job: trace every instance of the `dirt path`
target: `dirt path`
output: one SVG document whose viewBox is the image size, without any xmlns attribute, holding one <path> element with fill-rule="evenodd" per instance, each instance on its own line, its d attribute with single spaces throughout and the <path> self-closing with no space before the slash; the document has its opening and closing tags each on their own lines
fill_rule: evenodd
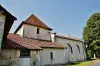
<svg viewBox="0 0 100 66">
<path fill-rule="evenodd" d="M 100 60 L 95 60 L 88 66 L 100 66 Z"/>
</svg>

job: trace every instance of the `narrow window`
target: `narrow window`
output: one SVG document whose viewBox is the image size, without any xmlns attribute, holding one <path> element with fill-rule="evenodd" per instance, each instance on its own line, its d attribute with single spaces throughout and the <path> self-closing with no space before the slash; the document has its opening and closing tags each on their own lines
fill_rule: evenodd
<svg viewBox="0 0 100 66">
<path fill-rule="evenodd" d="M 50 52 L 50 57 L 52 61 L 53 58 L 53 52 Z"/>
<path fill-rule="evenodd" d="M 40 32 L 40 28 L 37 28 L 37 34 L 41 33 Z"/>
<path fill-rule="evenodd" d="M 69 43 L 68 45 L 69 49 L 72 54 L 73 54 L 73 50 L 71 45 Z"/>
<path fill-rule="evenodd" d="M 77 48 L 80 54 L 80 49 L 78 45 L 77 44 Z"/>
<path fill-rule="evenodd" d="M 73 50 L 71 46 L 71 52 L 73 55 Z"/>
</svg>

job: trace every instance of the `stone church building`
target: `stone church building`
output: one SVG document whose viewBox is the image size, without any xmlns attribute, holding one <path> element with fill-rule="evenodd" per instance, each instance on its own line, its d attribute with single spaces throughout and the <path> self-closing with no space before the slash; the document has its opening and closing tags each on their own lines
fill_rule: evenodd
<svg viewBox="0 0 100 66">
<path fill-rule="evenodd" d="M 62 36 L 52 32 L 53 29 L 44 24 L 41 20 L 34 15 L 33 14 L 24 21 L 22 21 L 22 22 L 19 26 L 14 33 L 9 33 L 7 37 L 7 39 L 3 46 L 2 47 L 1 54 L 7 58 L 5 59 L 3 64 L 6 65 L 10 64 L 12 66 L 44 66 L 50 64 L 65 64 L 71 62 L 80 61 L 84 61 L 86 59 L 85 48 L 83 41 L 77 38 L 69 37 Z"/>
</svg>

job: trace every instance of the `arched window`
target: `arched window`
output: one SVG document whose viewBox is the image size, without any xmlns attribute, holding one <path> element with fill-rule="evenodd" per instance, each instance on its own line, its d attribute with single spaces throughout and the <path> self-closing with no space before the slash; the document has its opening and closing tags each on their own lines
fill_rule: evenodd
<svg viewBox="0 0 100 66">
<path fill-rule="evenodd" d="M 76 45 L 79 52 L 80 54 L 80 49 L 78 45 Z"/>
<path fill-rule="evenodd" d="M 54 59 L 53 56 L 53 52 L 50 52 L 50 58 L 53 59 Z"/>
<path fill-rule="evenodd" d="M 69 43 L 68 45 L 69 49 L 72 54 L 73 54 L 73 50 L 71 45 Z"/>
</svg>

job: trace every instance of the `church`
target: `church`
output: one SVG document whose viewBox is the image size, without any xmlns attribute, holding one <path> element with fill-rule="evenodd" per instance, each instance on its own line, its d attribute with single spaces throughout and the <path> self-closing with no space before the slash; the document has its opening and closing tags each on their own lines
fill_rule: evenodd
<svg viewBox="0 0 100 66">
<path fill-rule="evenodd" d="M 14 33 L 10 33 L 7 35 L 7 39 L 1 49 L 1 54 L 6 57 L 5 58 L 4 63 L 1 64 L 6 65 L 10 64 L 12 66 L 43 66 L 55 64 L 65 64 L 77 61 L 82 61 L 86 60 L 85 46 L 82 40 L 80 39 L 69 36 L 68 37 L 66 36 L 59 35 L 56 33 L 52 32 L 53 29 L 49 27 L 43 22 L 33 14 L 31 15 L 24 21 L 23 20 L 17 29 L 16 29 Z"/>
</svg>

